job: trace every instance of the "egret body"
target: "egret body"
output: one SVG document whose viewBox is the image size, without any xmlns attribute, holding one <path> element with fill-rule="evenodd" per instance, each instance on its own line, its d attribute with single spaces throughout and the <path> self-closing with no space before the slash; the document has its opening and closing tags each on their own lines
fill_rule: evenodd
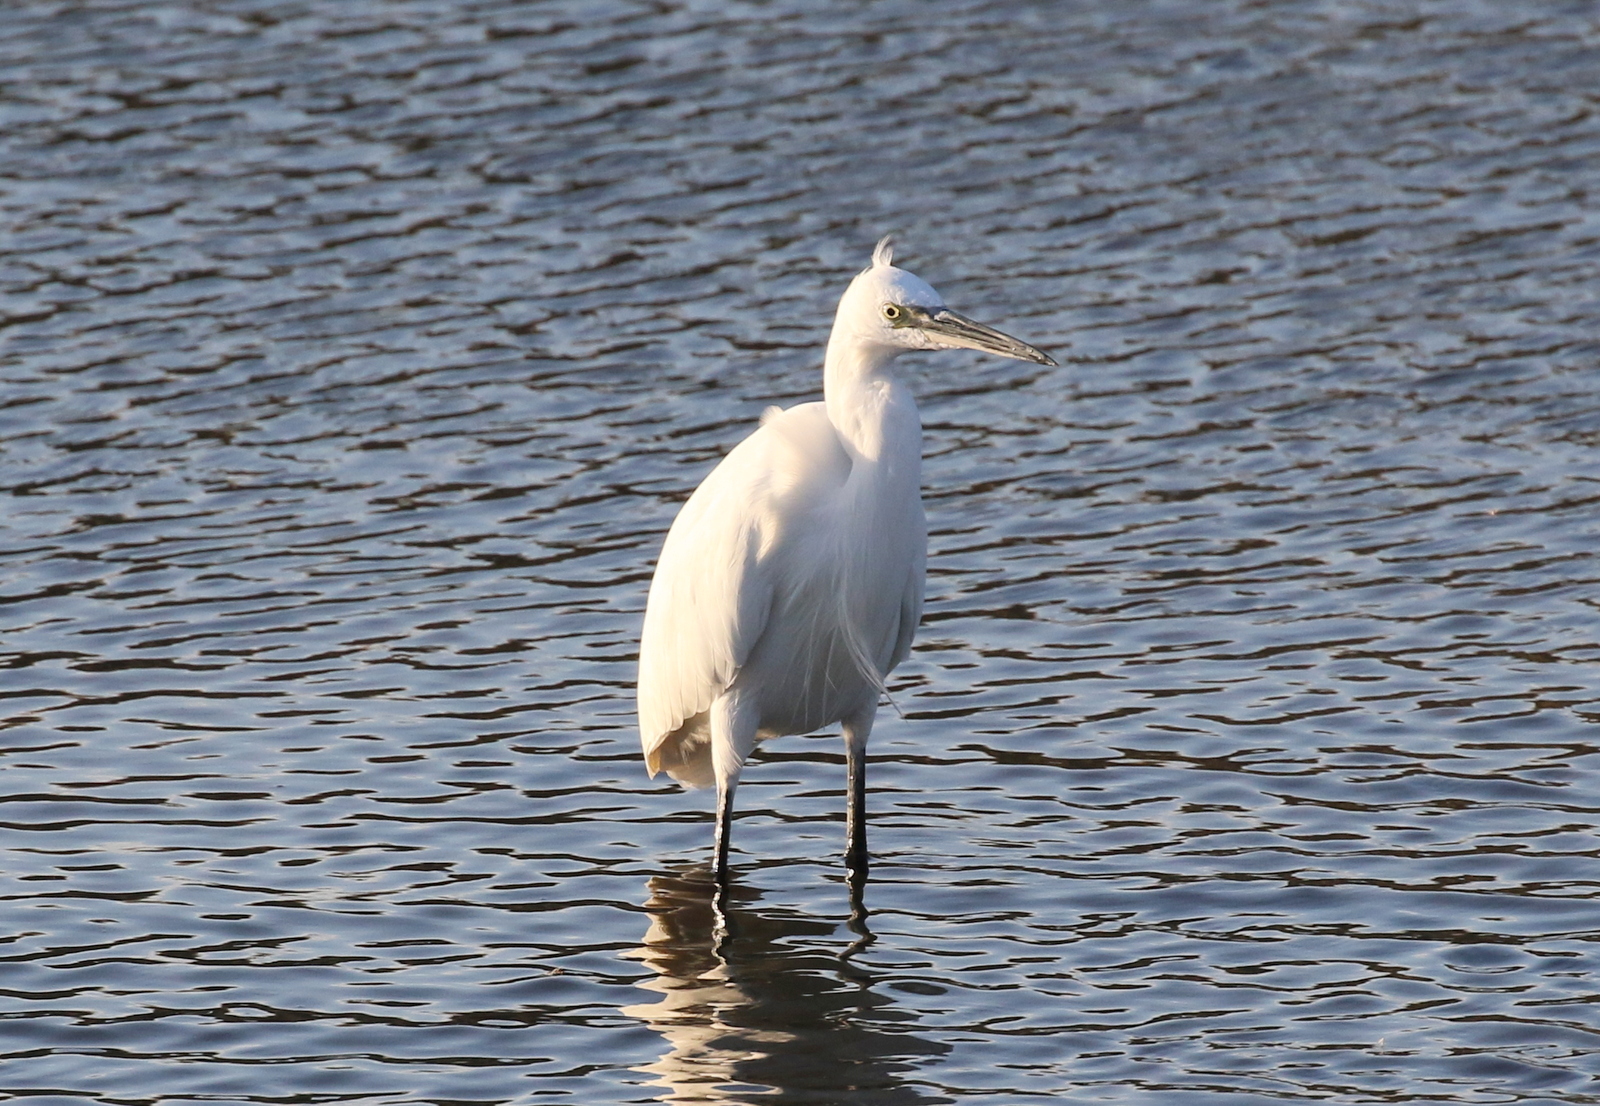
<svg viewBox="0 0 1600 1106">
<path fill-rule="evenodd" d="M 926 528 L 921 499 L 921 425 L 913 395 L 895 368 L 903 351 L 966 348 L 1054 366 L 1046 353 L 949 310 L 933 287 L 893 264 L 887 237 L 875 249 L 872 265 L 854 278 L 841 300 L 826 351 L 823 400 L 765 412 L 759 428 L 735 447 L 699 485 L 670 528 L 651 584 L 642 634 L 637 695 L 643 751 L 651 776 L 661 770 L 688 786 L 718 788 L 713 871 L 725 879 L 733 798 L 743 764 L 758 741 L 841 722 L 847 757 L 847 862 L 853 881 L 863 880 L 867 869 L 864 754 L 886 677 L 908 654 L 923 604 Z"/>
</svg>

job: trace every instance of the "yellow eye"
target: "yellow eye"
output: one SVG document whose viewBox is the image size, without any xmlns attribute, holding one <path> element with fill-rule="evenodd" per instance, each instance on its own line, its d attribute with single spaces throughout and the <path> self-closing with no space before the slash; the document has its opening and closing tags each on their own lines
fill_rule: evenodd
<svg viewBox="0 0 1600 1106">
<path fill-rule="evenodd" d="M 890 322 L 898 321 L 902 316 L 903 312 L 898 305 L 891 303 L 885 303 L 882 308 L 882 314 L 884 319 Z"/>
</svg>

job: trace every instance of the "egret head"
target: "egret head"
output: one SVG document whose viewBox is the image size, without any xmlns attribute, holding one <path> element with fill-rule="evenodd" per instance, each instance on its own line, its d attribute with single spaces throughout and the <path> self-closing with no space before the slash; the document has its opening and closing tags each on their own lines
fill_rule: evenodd
<svg viewBox="0 0 1600 1106">
<path fill-rule="evenodd" d="M 1041 350 L 948 309 L 939 293 L 917 276 L 892 264 L 892 245 L 887 235 L 876 245 L 871 266 L 856 276 L 841 300 L 834 328 L 847 330 L 852 340 L 866 346 L 895 351 L 965 348 L 1051 366 L 1057 363 Z"/>
</svg>

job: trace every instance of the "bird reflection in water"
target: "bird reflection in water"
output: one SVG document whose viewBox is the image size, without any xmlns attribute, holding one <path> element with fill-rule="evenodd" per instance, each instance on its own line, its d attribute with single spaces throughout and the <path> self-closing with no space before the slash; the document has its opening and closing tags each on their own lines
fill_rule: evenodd
<svg viewBox="0 0 1600 1106">
<path fill-rule="evenodd" d="M 903 1074 L 949 1049 L 906 1032 L 912 1016 L 878 991 L 879 982 L 848 959 L 869 938 L 861 915 L 851 921 L 858 938 L 849 948 L 829 952 L 824 943 L 836 935 L 834 925 L 780 909 L 759 909 L 757 891 L 741 884 L 720 892 L 708 868 L 652 877 L 646 907 L 652 921 L 640 948 L 631 954 L 657 973 L 637 986 L 662 995 L 662 1000 L 623 1008 L 661 1034 L 669 1047 L 658 1061 L 635 1070 L 652 1076 L 662 1102 L 735 1103 L 834 1102 L 844 1095 L 858 1106 L 899 1106 L 950 1101 L 904 1083 Z"/>
</svg>

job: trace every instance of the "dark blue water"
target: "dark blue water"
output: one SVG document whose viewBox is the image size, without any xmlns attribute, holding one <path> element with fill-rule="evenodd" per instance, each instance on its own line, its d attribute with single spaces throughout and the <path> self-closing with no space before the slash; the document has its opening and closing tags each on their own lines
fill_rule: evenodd
<svg viewBox="0 0 1600 1106">
<path fill-rule="evenodd" d="M 21 0 L 0 28 L 0 807 L 0 1099 L 54 1104 L 287 1103 L 1444 1103 L 1600 1103 L 1600 475 L 1600 210 L 1590 188 L 1600 153 L 1600 26 L 1589 3 L 1016 3 L 209 2 L 62 4 Z M 927 617 L 872 739 L 870 939 L 846 924 L 843 747 L 832 733 L 765 745 L 740 787 L 729 941 L 717 945 L 706 879 L 710 799 L 644 777 L 631 706 L 637 632 L 655 551 L 680 501 L 769 405 L 815 398 L 832 303 L 888 231 L 902 260 L 962 309 L 1053 351 L 1059 370 L 953 353 L 917 359 L 931 541 Z"/>
</svg>

